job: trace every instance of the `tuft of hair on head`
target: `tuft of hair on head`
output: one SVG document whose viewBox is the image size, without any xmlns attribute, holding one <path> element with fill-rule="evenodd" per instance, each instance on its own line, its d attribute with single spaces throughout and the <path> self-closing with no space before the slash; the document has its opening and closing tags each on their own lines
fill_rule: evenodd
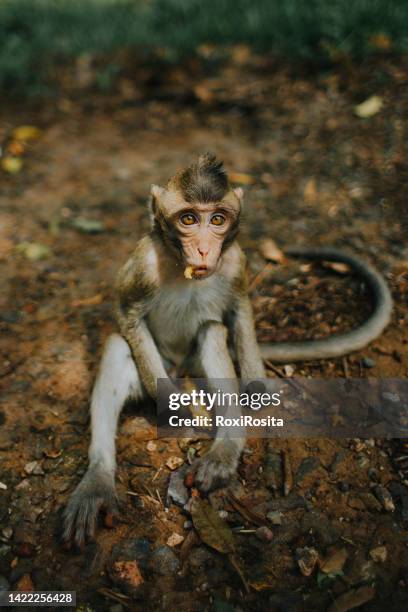
<svg viewBox="0 0 408 612">
<path fill-rule="evenodd" d="M 228 178 L 223 166 L 223 162 L 217 160 L 216 156 L 209 153 L 200 156 L 197 162 L 193 164 L 181 172 L 178 176 L 178 183 L 182 194 L 185 201 L 190 203 L 201 202 L 209 203 L 218 202 L 222 200 L 228 190 Z"/>
</svg>

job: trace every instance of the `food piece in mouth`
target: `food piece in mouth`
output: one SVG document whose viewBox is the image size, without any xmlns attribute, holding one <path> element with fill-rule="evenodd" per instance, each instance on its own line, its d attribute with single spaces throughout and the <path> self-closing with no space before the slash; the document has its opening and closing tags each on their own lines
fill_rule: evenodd
<svg viewBox="0 0 408 612">
<path fill-rule="evenodd" d="M 186 267 L 184 271 L 184 277 L 191 280 L 193 278 L 193 274 L 194 270 L 193 266 L 190 265 Z"/>
</svg>

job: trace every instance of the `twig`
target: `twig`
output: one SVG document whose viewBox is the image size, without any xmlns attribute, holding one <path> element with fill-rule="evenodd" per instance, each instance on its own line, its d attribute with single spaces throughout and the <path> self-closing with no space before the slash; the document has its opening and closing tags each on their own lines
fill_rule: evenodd
<svg viewBox="0 0 408 612">
<path fill-rule="evenodd" d="M 290 459 L 288 451 L 282 451 L 283 465 L 284 479 L 284 483 L 283 490 L 284 496 L 288 496 L 293 487 L 293 477 Z"/>
</svg>

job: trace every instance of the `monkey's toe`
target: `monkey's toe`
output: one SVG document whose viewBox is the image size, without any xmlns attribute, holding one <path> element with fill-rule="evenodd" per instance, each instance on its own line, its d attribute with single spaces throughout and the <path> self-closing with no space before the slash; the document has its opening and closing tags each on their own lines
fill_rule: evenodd
<svg viewBox="0 0 408 612">
<path fill-rule="evenodd" d="M 237 468 L 240 452 L 238 446 L 232 441 L 226 441 L 218 444 L 216 448 L 212 449 L 205 455 L 198 460 L 194 467 L 194 482 L 201 491 L 206 492 L 221 486 L 227 482 L 230 477 L 234 474 Z"/>
<path fill-rule="evenodd" d="M 84 486 L 81 482 L 70 498 L 63 514 L 63 532 L 62 539 L 68 545 L 74 543 L 77 548 L 82 549 L 86 541 L 93 539 L 95 535 L 97 520 L 99 513 L 102 509 L 113 516 L 119 513 L 116 495 L 114 490 L 100 491 L 95 485 L 90 487 Z"/>
</svg>

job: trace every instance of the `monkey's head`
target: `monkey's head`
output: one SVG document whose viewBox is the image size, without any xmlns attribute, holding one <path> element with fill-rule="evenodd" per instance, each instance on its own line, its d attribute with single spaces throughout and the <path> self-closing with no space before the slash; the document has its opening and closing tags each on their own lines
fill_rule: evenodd
<svg viewBox="0 0 408 612">
<path fill-rule="evenodd" d="M 210 276 L 216 269 L 222 252 L 234 239 L 238 231 L 243 195 L 242 188 L 230 189 L 227 176 L 223 168 L 223 164 L 210 154 L 206 154 L 199 157 L 198 161 L 177 174 L 170 180 L 165 188 L 153 185 L 151 191 L 151 201 L 154 227 L 165 242 L 172 250 L 183 264 L 190 267 L 193 278 L 200 279 Z"/>
</svg>

